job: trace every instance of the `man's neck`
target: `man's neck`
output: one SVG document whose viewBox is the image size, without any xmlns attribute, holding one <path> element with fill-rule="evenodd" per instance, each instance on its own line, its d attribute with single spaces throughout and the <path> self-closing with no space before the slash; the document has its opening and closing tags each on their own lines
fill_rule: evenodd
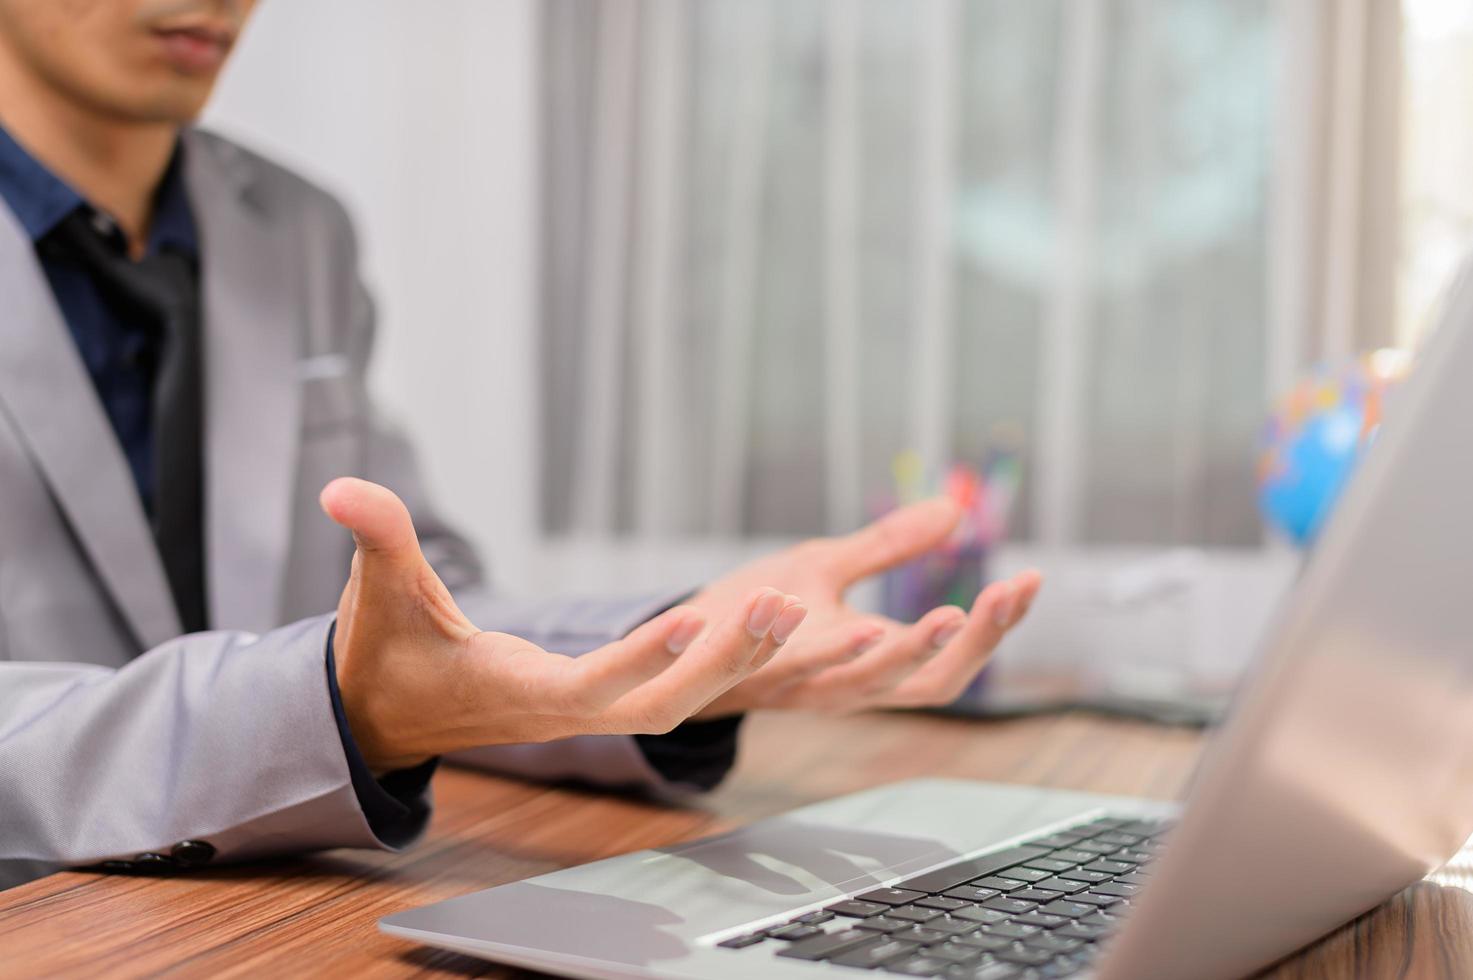
<svg viewBox="0 0 1473 980">
<path fill-rule="evenodd" d="M 0 52 L 0 124 L 33 156 L 95 206 L 113 217 L 127 236 L 130 252 L 140 257 L 145 247 L 152 218 L 154 193 L 167 168 L 177 141 L 179 128 L 171 123 L 140 123 L 109 118 L 71 100 L 19 69 Z"/>
</svg>

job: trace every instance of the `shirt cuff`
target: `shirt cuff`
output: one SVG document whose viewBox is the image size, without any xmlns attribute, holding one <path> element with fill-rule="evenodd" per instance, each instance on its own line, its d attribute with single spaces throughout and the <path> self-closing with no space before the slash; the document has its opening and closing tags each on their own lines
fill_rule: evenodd
<svg viewBox="0 0 1473 980">
<path fill-rule="evenodd" d="M 418 837 L 429 817 L 430 809 L 426 791 L 440 761 L 436 757 L 416 767 L 391 772 L 377 779 L 362 756 L 350 729 L 343 706 L 335 669 L 334 640 L 336 627 L 334 622 L 328 633 L 326 656 L 327 681 L 333 710 L 349 770 L 352 785 L 363 813 L 371 830 L 385 845 L 396 849 L 405 847 Z"/>
<path fill-rule="evenodd" d="M 734 764 L 737 752 L 739 729 L 744 717 L 739 715 L 708 721 L 687 721 L 664 735 L 639 734 L 635 736 L 636 743 L 651 766 L 661 777 L 670 782 L 695 786 L 703 791 L 710 791 L 723 780 Z"/>
<path fill-rule="evenodd" d="M 636 743 L 650 766 L 667 782 L 693 786 L 702 791 L 710 791 L 723 780 L 735 763 L 740 725 L 744 716 L 739 715 L 708 721 L 686 721 L 668 733 L 656 735 L 640 734 L 635 736 Z M 645 622 L 690 599 L 697 590 L 689 590 L 674 598 L 668 598 L 651 608 L 639 622 Z"/>
</svg>

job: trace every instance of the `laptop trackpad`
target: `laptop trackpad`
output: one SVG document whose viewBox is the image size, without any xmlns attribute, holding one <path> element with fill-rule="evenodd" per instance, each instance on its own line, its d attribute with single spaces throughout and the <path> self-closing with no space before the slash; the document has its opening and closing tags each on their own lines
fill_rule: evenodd
<svg viewBox="0 0 1473 980">
<path fill-rule="evenodd" d="M 817 804 L 713 838 L 614 858 L 503 886 L 391 917 L 384 924 L 429 938 L 426 933 L 531 950 L 570 951 L 597 961 L 644 965 L 679 958 L 702 936 L 807 906 L 818 906 L 909 874 L 919 873 L 978 850 L 1097 809 L 1108 797 L 961 781 L 921 780 L 890 786 Z"/>
</svg>

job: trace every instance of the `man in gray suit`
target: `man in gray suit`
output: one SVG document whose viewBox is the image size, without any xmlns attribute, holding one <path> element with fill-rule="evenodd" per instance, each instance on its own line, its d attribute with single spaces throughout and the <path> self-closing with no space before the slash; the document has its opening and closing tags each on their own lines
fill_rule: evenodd
<svg viewBox="0 0 1473 980">
<path fill-rule="evenodd" d="M 740 716 L 756 708 L 839 710 L 944 703 L 957 695 L 1028 606 L 1039 584 L 1036 573 L 989 586 L 970 611 L 943 606 L 910 626 L 863 615 L 843 604 L 847 586 L 941 544 L 959 516 L 945 501 L 914 506 L 844 538 L 809 542 L 746 566 L 690 595 L 607 601 L 504 601 L 487 591 L 472 548 L 433 515 L 405 440 L 378 416 L 364 383 L 374 324 L 346 214 L 325 192 L 245 149 L 190 128 L 253 4 L 251 0 L 0 0 L 0 667 L 0 887 L 65 865 L 159 871 L 330 846 L 405 847 L 424 828 L 430 777 L 440 757 L 517 774 L 673 791 L 709 788 L 731 766 Z"/>
</svg>

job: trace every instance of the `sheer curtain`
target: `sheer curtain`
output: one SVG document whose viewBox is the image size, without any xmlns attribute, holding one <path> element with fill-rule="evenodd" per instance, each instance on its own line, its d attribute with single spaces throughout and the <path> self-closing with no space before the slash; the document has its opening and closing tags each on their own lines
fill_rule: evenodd
<svg viewBox="0 0 1473 980">
<path fill-rule="evenodd" d="M 888 491 L 895 454 L 912 449 L 932 473 L 1005 444 L 1021 449 L 1027 484 L 1014 536 L 1052 546 L 1087 544 L 1254 545 L 1262 538 L 1253 495 L 1255 440 L 1268 397 L 1310 357 L 1380 337 L 1380 307 L 1329 302 L 1351 287 L 1380 296 L 1376 241 L 1344 238 L 1376 217 L 1344 204 L 1395 181 L 1381 166 L 1331 167 L 1387 133 L 1364 69 L 1383 71 L 1386 46 L 1367 30 L 1387 4 L 1297 0 L 552 0 L 543 7 L 542 531 L 549 536 L 649 539 L 807 534 L 855 526 Z"/>
</svg>

